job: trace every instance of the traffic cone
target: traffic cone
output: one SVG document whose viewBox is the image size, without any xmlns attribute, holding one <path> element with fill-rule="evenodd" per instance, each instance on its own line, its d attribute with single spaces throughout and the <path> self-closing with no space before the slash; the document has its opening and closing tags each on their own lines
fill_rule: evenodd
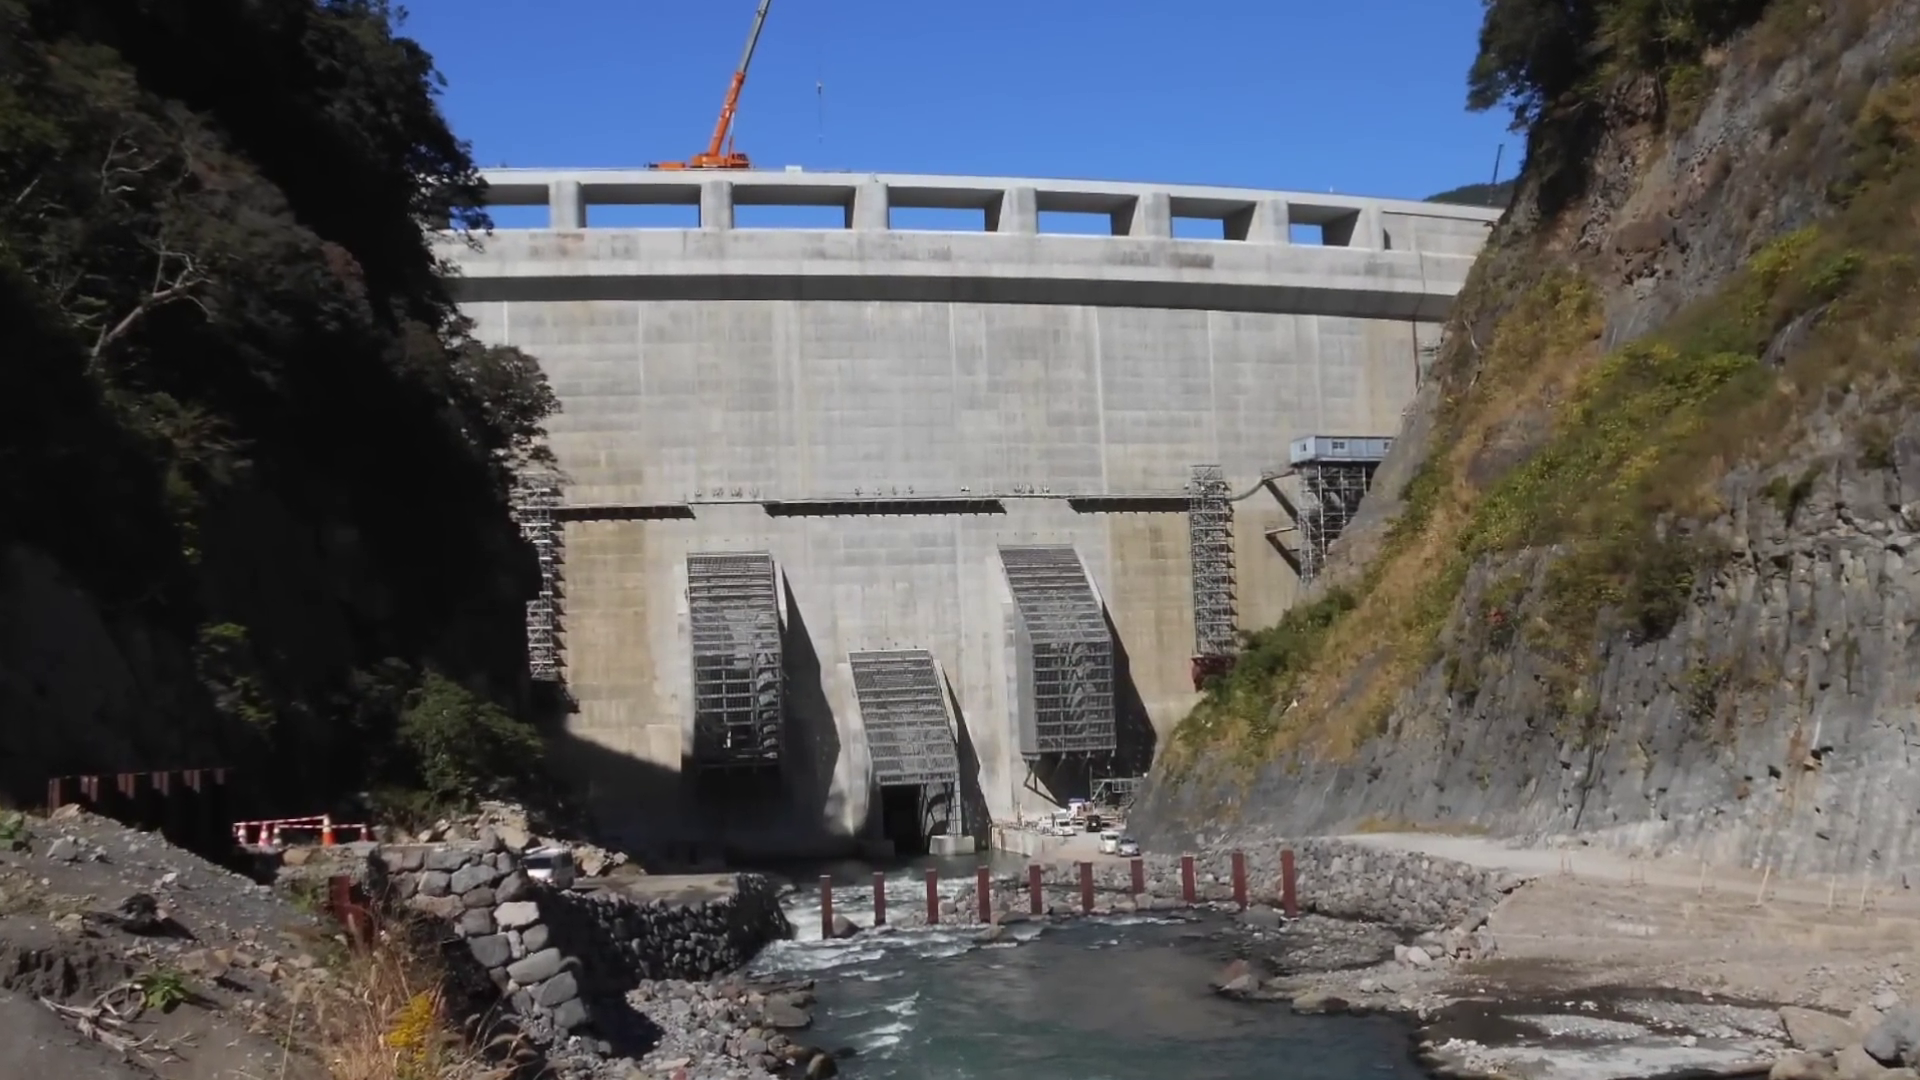
<svg viewBox="0 0 1920 1080">
<path fill-rule="evenodd" d="M 335 837 L 330 815 L 322 815 L 321 846 L 326 847 L 335 846 Z"/>
</svg>

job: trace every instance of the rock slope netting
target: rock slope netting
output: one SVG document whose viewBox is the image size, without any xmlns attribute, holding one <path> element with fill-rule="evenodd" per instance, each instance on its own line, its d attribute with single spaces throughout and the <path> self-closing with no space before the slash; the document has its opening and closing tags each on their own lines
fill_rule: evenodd
<svg viewBox="0 0 1920 1080">
<path fill-rule="evenodd" d="M 1415 823 L 1471 826 L 1506 836 L 1582 833 L 1599 842 L 1797 873 L 1865 874 L 1895 881 L 1920 866 L 1919 806 L 1892 795 L 1920 784 L 1920 666 L 1913 649 L 1920 525 L 1920 421 L 1907 406 L 1912 350 L 1890 321 L 1909 306 L 1873 289 L 1899 266 L 1900 209 L 1914 132 L 1912 59 L 1920 4 L 1863 0 L 1812 10 L 1788 34 L 1782 8 L 1706 64 L 1716 86 L 1689 118 L 1661 117 L 1647 88 L 1628 83 L 1612 94 L 1573 202 L 1549 212 L 1536 170 L 1485 256 L 1450 330 L 1451 369 L 1426 388 L 1332 582 L 1359 594 L 1358 618 L 1373 619 L 1401 575 L 1406 608 L 1445 592 L 1432 627 L 1369 647 L 1362 627 L 1272 693 L 1259 730 L 1277 730 L 1270 754 L 1200 737 L 1187 760 L 1152 776 L 1130 827 L 1147 842 L 1171 850 L 1209 832 L 1228 841 Z M 1521 541 L 1487 508 L 1528 478 L 1579 475 L 1548 457 L 1588 451 L 1596 436 L 1566 430 L 1576 416 L 1619 428 L 1624 464 L 1588 475 L 1593 502 L 1653 471 L 1672 486 L 1636 526 L 1645 549 L 1685 542 L 1701 554 L 1649 585 L 1648 557 L 1625 547 L 1639 574 L 1592 575 L 1598 600 L 1569 606 L 1567 584 L 1588 535 L 1550 520 Z M 1753 427 L 1711 454 L 1687 438 L 1719 421 L 1713 396 L 1687 397 L 1686 433 L 1606 409 L 1621 365 L 1666 363 L 1665 342 L 1704 339 L 1731 354 L 1742 383 L 1763 388 L 1741 406 Z M 1522 331 L 1551 339 L 1552 328 L 1513 326 L 1528 291 L 1555 274 L 1579 275 L 1592 302 L 1569 346 L 1532 346 L 1525 363 L 1498 366 Z M 1455 523 L 1427 503 L 1421 525 L 1395 530 L 1437 462 L 1467 492 Z M 1748 357 L 1714 342 L 1694 324 L 1751 310 L 1771 317 Z M 1424 569 L 1409 561 L 1407 531 L 1443 537 Z M 1585 514 L 1579 498 L 1533 493 L 1534 503 Z M 1366 730 L 1333 751 L 1328 730 Z M 1310 731 L 1288 729 L 1311 706 Z"/>
</svg>

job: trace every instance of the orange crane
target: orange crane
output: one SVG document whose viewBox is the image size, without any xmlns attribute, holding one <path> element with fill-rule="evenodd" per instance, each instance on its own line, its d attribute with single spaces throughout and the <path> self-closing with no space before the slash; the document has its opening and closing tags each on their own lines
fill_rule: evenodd
<svg viewBox="0 0 1920 1080">
<path fill-rule="evenodd" d="M 652 163 L 648 168 L 666 170 L 712 169 L 747 169 L 752 167 L 748 155 L 734 151 L 732 140 L 732 127 L 739 99 L 755 49 L 770 7 L 771 0 L 760 0 L 744 53 L 733 76 L 717 123 L 706 151 L 685 162 Z"/>
</svg>

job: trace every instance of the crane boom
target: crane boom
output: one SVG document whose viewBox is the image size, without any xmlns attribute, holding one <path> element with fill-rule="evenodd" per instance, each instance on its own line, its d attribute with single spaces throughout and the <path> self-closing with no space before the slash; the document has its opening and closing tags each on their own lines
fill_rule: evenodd
<svg viewBox="0 0 1920 1080">
<path fill-rule="evenodd" d="M 739 100 L 758 41 L 771 5 L 771 0 L 760 0 L 740 62 L 732 77 L 720 114 L 706 151 L 685 162 L 651 164 L 650 168 L 671 170 L 717 168 L 751 168 L 748 156 L 734 151 L 731 142 L 731 131 Z"/>
</svg>

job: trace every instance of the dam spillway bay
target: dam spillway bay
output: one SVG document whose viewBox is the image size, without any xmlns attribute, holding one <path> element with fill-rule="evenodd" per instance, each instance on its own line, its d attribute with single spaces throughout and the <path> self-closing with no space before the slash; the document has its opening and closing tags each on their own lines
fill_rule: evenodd
<svg viewBox="0 0 1920 1080">
<path fill-rule="evenodd" d="M 548 585 L 528 613 L 535 675 L 562 679 L 576 702 L 560 762 L 605 828 L 639 851 L 705 843 L 758 854 L 826 854 L 886 833 L 905 839 L 1040 814 L 1106 776 L 1136 776 L 1196 697 L 1196 659 L 1229 653 L 1235 628 L 1268 626 L 1285 610 L 1330 528 L 1327 501 L 1289 462 L 1391 438 L 1497 210 L 1419 202 L 1225 188 L 1023 179 L 835 173 L 486 170 L 491 204 L 547 207 L 546 228 L 498 228 L 474 246 L 443 236 L 455 294 L 483 341 L 518 346 L 539 359 L 563 408 L 549 425 L 556 476 L 529 481 L 522 521 L 541 547 Z M 592 208 L 626 203 L 698 206 L 696 228 L 591 226 Z M 737 206 L 836 207 L 832 228 L 736 228 Z M 923 208 L 974 215 L 977 232 L 896 228 L 897 211 Z M 1044 231 L 1059 212 L 1097 216 L 1099 236 Z M 1209 221 L 1217 238 L 1187 239 L 1179 219 Z"/>
</svg>

